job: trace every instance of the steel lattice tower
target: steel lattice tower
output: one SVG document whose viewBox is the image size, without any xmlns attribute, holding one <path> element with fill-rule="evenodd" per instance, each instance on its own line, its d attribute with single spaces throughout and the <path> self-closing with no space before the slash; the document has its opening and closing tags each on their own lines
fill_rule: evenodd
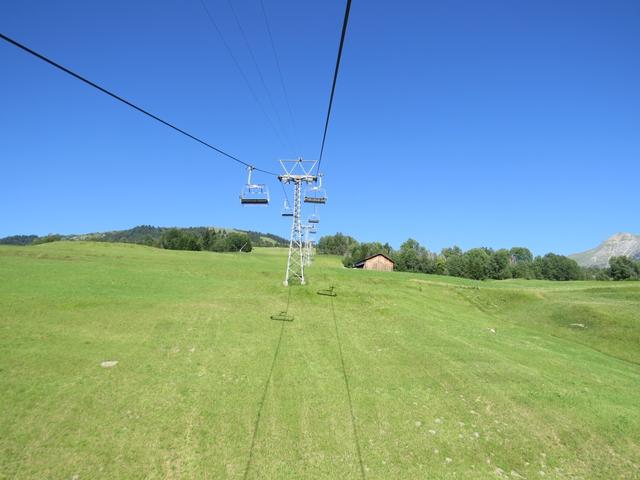
<svg viewBox="0 0 640 480">
<path fill-rule="evenodd" d="M 287 266 L 287 270 L 284 282 L 285 287 L 289 284 L 290 279 L 297 278 L 303 286 L 305 284 L 304 275 L 304 268 L 305 264 L 303 250 L 303 238 L 301 222 L 301 180 L 294 180 L 294 197 L 293 214 L 289 248 Z"/>
<path fill-rule="evenodd" d="M 294 188 L 293 213 L 287 267 L 284 283 L 287 287 L 292 279 L 297 279 L 303 286 L 305 283 L 304 273 L 305 261 L 305 245 L 301 220 L 302 187 L 302 183 L 311 183 L 317 181 L 317 176 L 313 175 L 312 171 L 317 162 L 313 160 L 303 160 L 300 158 L 296 160 L 279 160 L 285 173 L 277 178 L 284 184 L 293 183 Z"/>
</svg>

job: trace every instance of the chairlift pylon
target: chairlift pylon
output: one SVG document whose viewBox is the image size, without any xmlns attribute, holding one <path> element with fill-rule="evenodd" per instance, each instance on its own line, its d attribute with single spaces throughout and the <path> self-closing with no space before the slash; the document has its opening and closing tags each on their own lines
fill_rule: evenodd
<svg viewBox="0 0 640 480">
<path fill-rule="evenodd" d="M 247 167 L 248 175 L 247 183 L 240 192 L 240 201 L 242 205 L 263 205 L 265 206 L 269 204 L 269 191 L 265 184 L 253 184 L 251 178 L 254 167 Z"/>
<path fill-rule="evenodd" d="M 321 204 L 325 204 L 327 199 L 326 192 L 322 185 L 322 174 L 318 174 L 318 183 L 316 186 L 308 188 L 305 192 L 304 199 L 304 203 Z"/>
</svg>

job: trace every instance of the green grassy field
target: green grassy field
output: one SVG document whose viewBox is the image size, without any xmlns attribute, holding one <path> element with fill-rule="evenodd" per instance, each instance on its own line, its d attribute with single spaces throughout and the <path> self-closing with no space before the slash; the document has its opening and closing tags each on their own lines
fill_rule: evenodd
<svg viewBox="0 0 640 480">
<path fill-rule="evenodd" d="M 512 281 L 481 282 L 445 277 L 346 270 L 335 257 L 319 257 L 307 271 L 309 286 L 281 287 L 285 256 L 281 249 L 257 249 L 249 255 L 167 251 L 125 244 L 63 242 L 30 247 L 0 247 L 0 477 L 21 479 L 172 478 L 354 478 L 380 479 L 449 478 L 579 478 L 640 479 L 640 283 Z M 270 321 L 270 315 L 284 309 L 288 303 L 294 322 Z M 335 284 L 338 297 L 317 296 L 316 290 Z M 100 367 L 105 360 L 118 360 L 115 368 Z"/>
</svg>

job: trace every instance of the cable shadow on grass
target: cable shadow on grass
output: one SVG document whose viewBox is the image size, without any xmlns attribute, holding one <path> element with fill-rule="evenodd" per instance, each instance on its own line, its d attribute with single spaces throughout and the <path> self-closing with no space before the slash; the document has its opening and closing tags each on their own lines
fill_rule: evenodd
<svg viewBox="0 0 640 480">
<path fill-rule="evenodd" d="M 346 370 L 342 348 L 342 344 L 339 332 L 336 314 L 335 315 L 334 299 L 332 295 L 330 298 L 332 314 L 334 322 L 336 337 L 338 345 L 340 360 L 347 394 L 353 432 L 358 458 L 361 476 L 364 480 L 366 477 L 360 447 L 360 442 L 357 430 L 350 387 Z"/>
<path fill-rule="evenodd" d="M 285 324 L 293 320 L 293 316 L 290 316 L 291 320 L 281 320 L 281 326 L 279 336 L 274 354 L 267 378 L 265 382 L 263 391 L 254 425 L 254 429 L 248 458 L 243 477 L 246 480 L 248 477 L 252 462 L 260 421 L 268 390 L 280 349 L 284 331 Z M 288 317 L 291 294 L 291 289 L 289 289 L 286 310 L 277 315 L 283 314 Z M 271 315 L 271 319 L 276 320 L 275 315 Z"/>
</svg>

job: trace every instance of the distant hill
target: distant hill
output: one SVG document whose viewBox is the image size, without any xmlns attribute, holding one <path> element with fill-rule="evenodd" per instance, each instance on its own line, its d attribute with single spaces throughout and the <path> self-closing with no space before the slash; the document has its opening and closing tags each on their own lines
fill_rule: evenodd
<svg viewBox="0 0 640 480">
<path fill-rule="evenodd" d="M 640 261 L 640 235 L 636 235 L 629 233 L 617 233 L 606 240 L 597 247 L 583 252 L 568 256 L 573 259 L 580 265 L 586 267 L 607 267 L 610 258 L 614 256 L 626 256 Z"/>
<path fill-rule="evenodd" d="M 12 236 L 8 236 L 0 239 L 0 244 L 9 245 L 28 245 L 32 243 L 39 238 L 37 235 L 14 235 Z"/>
<path fill-rule="evenodd" d="M 143 225 L 125 230 L 66 235 L 50 235 L 42 237 L 35 235 L 17 235 L 0 238 L 0 244 L 11 245 L 29 245 L 35 243 L 42 243 L 48 239 L 57 240 L 76 240 L 131 243 L 151 245 L 159 241 L 163 233 L 173 227 L 158 227 L 147 225 Z M 208 229 L 213 228 L 217 231 L 246 233 L 250 238 L 253 246 L 287 246 L 289 241 L 284 238 L 273 234 L 251 231 L 211 227 L 187 227 L 177 229 L 186 232 L 199 234 Z"/>
</svg>

